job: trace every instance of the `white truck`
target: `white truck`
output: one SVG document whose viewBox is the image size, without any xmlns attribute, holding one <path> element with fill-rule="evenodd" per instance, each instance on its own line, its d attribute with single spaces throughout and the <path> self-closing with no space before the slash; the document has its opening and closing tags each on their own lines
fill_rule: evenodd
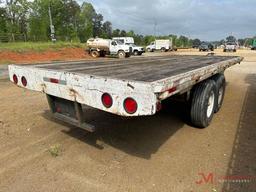
<svg viewBox="0 0 256 192">
<path fill-rule="evenodd" d="M 9 65 L 9 76 L 11 81 L 19 87 L 40 92 L 46 94 L 51 111 L 54 117 L 68 123 L 89 131 L 95 131 L 95 127 L 85 122 L 86 108 L 83 107 L 88 106 L 111 113 L 129 117 L 154 115 L 160 110 L 164 100 L 171 98 L 181 98 L 188 103 L 188 109 L 191 121 L 194 126 L 201 128 L 207 127 L 210 123 L 214 114 L 220 110 L 224 98 L 225 88 L 225 82 L 224 71 L 231 66 L 241 62 L 243 58 L 234 56 L 198 56 L 172 55 L 174 56 L 142 57 L 123 59 L 107 59 L 70 62 L 61 62 L 30 65 Z"/>
<path fill-rule="evenodd" d="M 115 55 L 119 57 L 120 58 L 130 57 L 130 56 L 132 53 L 132 47 L 128 45 L 124 44 L 121 43 L 115 40 L 98 38 L 91 38 L 87 40 L 88 51 L 90 55 L 91 54 L 92 57 L 96 57 L 108 55 Z"/>
<path fill-rule="evenodd" d="M 145 49 L 143 47 L 139 46 L 137 46 L 134 42 L 134 38 L 132 37 L 113 37 L 112 39 L 123 43 L 124 44 L 130 45 L 132 47 L 132 51 L 133 55 L 137 56 L 138 55 L 142 55 L 142 53 L 145 53 Z"/>
<path fill-rule="evenodd" d="M 224 46 L 223 52 L 236 52 L 238 47 L 238 43 L 236 42 L 226 42 Z"/>
<path fill-rule="evenodd" d="M 151 44 L 147 46 L 146 49 L 149 52 L 154 52 L 156 50 L 161 50 L 162 52 L 169 51 L 176 51 L 176 50 L 173 46 L 172 39 L 164 39 L 160 40 L 161 39 L 157 40 L 156 40 L 150 43 Z"/>
</svg>

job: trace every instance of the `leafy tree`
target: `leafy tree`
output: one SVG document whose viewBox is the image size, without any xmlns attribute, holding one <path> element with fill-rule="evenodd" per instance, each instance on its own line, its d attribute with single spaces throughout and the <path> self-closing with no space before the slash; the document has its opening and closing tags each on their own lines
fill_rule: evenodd
<svg viewBox="0 0 256 192">
<path fill-rule="evenodd" d="M 228 36 L 226 39 L 226 41 L 233 42 L 237 41 L 235 40 L 237 39 L 233 36 Z"/>
<path fill-rule="evenodd" d="M 99 36 L 97 37 L 101 36 L 102 32 L 102 26 L 103 16 L 100 14 L 96 14 L 93 19 L 93 36 L 95 37 Z"/>
<path fill-rule="evenodd" d="M 244 46 L 246 39 L 238 39 L 238 42 L 240 46 Z"/>
<path fill-rule="evenodd" d="M 120 35 L 122 37 L 126 37 L 127 35 L 125 30 L 121 30 Z"/>
<path fill-rule="evenodd" d="M 102 34 L 103 32 L 102 36 L 105 38 L 111 38 L 112 34 L 112 23 L 108 21 L 107 21 L 103 23 L 102 30 Z"/>
<path fill-rule="evenodd" d="M 196 47 L 196 48 L 200 46 L 201 42 L 200 39 L 193 39 L 192 42 L 192 47 Z"/>
<path fill-rule="evenodd" d="M 93 37 L 93 30 L 94 32 L 93 23 L 93 18 L 95 17 L 96 13 L 96 12 L 91 3 L 85 3 L 87 2 L 83 3 L 81 7 L 81 11 L 79 15 L 79 19 L 78 30 L 79 40 L 80 38 L 81 42 L 84 42 L 91 37 Z"/>
<path fill-rule="evenodd" d="M 25 0 L 5 0 L 6 8 L 7 27 L 8 32 L 12 34 L 12 41 L 15 41 L 15 34 L 23 33 L 25 36 L 27 33 L 27 14 L 29 9 L 30 3 L 29 1 Z"/>
<path fill-rule="evenodd" d="M 112 36 L 115 37 L 120 37 L 120 29 L 117 29 L 113 30 Z"/>
<path fill-rule="evenodd" d="M 155 36 L 149 35 L 148 35 L 144 37 L 144 43 L 145 45 L 149 45 L 150 43 L 156 39 Z"/>
<path fill-rule="evenodd" d="M 181 35 L 179 38 L 180 43 L 181 47 L 187 47 L 188 45 L 188 41 L 190 40 L 186 37 Z"/>
<path fill-rule="evenodd" d="M 6 12 L 5 8 L 1 7 L 0 8 L 0 34 L 6 33 L 8 31 L 7 28 L 7 19 Z"/>
</svg>

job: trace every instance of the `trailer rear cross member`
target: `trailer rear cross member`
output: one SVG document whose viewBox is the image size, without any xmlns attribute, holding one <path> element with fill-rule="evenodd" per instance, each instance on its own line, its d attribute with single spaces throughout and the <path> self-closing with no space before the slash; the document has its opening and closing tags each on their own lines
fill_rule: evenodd
<svg viewBox="0 0 256 192">
<path fill-rule="evenodd" d="M 121 60 L 115 59 L 93 60 L 73 62 L 61 62 L 31 65 L 9 65 L 9 72 L 10 80 L 19 86 L 31 90 L 38 91 L 46 93 L 51 110 L 55 117 L 69 123 L 90 131 L 95 131 L 94 127 L 85 123 L 83 118 L 84 112 L 82 106 L 85 105 L 115 114 L 123 116 L 139 116 L 152 115 L 161 109 L 161 101 L 175 95 L 186 95 L 187 101 L 191 102 L 190 114 L 192 123 L 198 127 L 207 127 L 210 123 L 214 113 L 220 109 L 224 97 L 225 89 L 225 78 L 223 73 L 228 67 L 241 62 L 243 58 L 231 56 L 227 57 L 226 56 L 169 56 L 130 58 Z"/>
</svg>

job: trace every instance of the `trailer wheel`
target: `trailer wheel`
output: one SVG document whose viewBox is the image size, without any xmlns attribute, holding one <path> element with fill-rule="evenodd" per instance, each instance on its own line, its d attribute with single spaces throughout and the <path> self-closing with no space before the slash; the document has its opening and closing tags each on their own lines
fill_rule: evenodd
<svg viewBox="0 0 256 192">
<path fill-rule="evenodd" d="M 126 56 L 125 52 L 123 51 L 118 51 L 118 56 L 121 60 L 121 58 L 125 58 Z"/>
<path fill-rule="evenodd" d="M 99 57 L 100 56 L 99 52 L 94 50 L 95 51 L 91 51 L 91 56 L 95 58 Z"/>
<path fill-rule="evenodd" d="M 224 99 L 226 84 L 226 82 L 224 74 L 218 74 L 214 76 L 211 78 L 215 81 L 217 89 L 217 101 L 215 109 L 215 113 L 217 113 L 220 109 L 222 105 Z"/>
<path fill-rule="evenodd" d="M 208 126 L 210 123 L 213 117 L 216 104 L 217 100 L 216 93 L 217 91 L 216 84 L 213 80 L 209 79 L 209 80 L 204 81 L 199 84 L 195 86 L 194 90 L 192 92 L 190 116 L 191 116 L 191 121 L 193 125 L 200 128 L 204 128 Z"/>
</svg>

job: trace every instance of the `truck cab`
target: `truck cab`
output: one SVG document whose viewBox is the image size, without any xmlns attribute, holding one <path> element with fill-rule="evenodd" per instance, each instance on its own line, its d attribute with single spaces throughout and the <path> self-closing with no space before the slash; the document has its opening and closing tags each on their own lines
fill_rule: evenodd
<svg viewBox="0 0 256 192">
<path fill-rule="evenodd" d="M 149 52 L 153 52 L 156 48 L 156 46 L 155 41 L 151 42 L 146 48 L 147 51 Z"/>
<path fill-rule="evenodd" d="M 122 44 L 122 43 L 118 41 L 112 40 L 110 44 L 109 51 L 110 49 L 110 54 L 113 55 L 118 54 L 118 52 L 123 51 L 126 53 L 124 54 L 128 54 L 129 52 L 129 55 L 131 51 L 131 47 L 130 45 Z"/>
<path fill-rule="evenodd" d="M 136 56 L 139 55 L 143 55 L 141 54 L 145 52 L 145 51 L 143 47 L 139 46 L 137 46 L 134 42 L 134 41 L 133 37 L 113 37 L 112 39 L 119 42 L 123 44 L 125 44 L 131 47 L 132 51 L 132 54 Z"/>
<path fill-rule="evenodd" d="M 226 42 L 224 48 L 223 52 L 236 52 L 237 48 L 237 43 L 236 42 L 228 41 L 230 42 Z"/>
</svg>

